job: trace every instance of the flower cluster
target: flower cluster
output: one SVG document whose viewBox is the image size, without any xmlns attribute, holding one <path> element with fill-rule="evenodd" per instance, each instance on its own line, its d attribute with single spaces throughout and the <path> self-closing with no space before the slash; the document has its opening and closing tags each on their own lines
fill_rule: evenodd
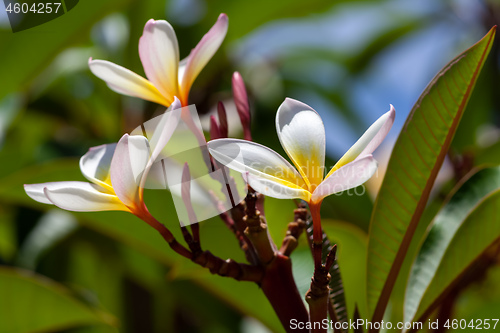
<svg viewBox="0 0 500 333">
<path fill-rule="evenodd" d="M 141 135 L 125 135 L 115 144 L 108 144 L 92 148 L 80 160 L 81 172 L 91 183 L 74 181 L 25 185 L 26 193 L 35 200 L 48 204 L 53 204 L 63 209 L 75 211 L 89 211 L 118 210 L 131 212 L 146 221 L 153 220 L 144 203 L 143 193 L 147 177 L 153 165 L 175 130 L 181 118 L 189 125 L 194 123 L 190 115 L 181 111 L 183 106 L 187 106 L 189 91 L 195 79 L 220 46 L 227 32 L 228 20 L 226 14 L 221 14 L 215 24 L 185 59 L 179 62 L 179 49 L 176 35 L 169 22 L 151 20 L 146 23 L 143 34 L 139 41 L 139 54 L 148 80 L 123 67 L 104 60 L 89 60 L 90 70 L 98 77 L 104 80 L 111 89 L 119 93 L 137 97 L 170 107 L 157 125 L 150 140 Z M 213 117 L 211 135 L 214 140 L 208 143 L 209 152 L 214 159 L 223 165 L 240 173 L 254 190 L 271 197 L 286 199 L 298 198 L 318 207 L 326 196 L 361 185 L 373 175 L 377 168 L 377 163 L 371 154 L 381 143 L 394 123 L 395 111 L 393 107 L 376 121 L 325 176 L 325 128 L 319 115 L 313 108 L 299 101 L 287 98 L 279 108 L 276 117 L 276 129 L 282 146 L 295 167 L 273 150 L 251 141 L 249 112 L 246 92 L 241 77 L 238 73 L 233 78 L 233 90 L 237 108 L 245 130 L 245 140 L 227 138 L 227 122 L 223 105 L 219 105 L 220 128 Z M 190 126 L 202 146 L 206 144 L 204 137 Z"/>
<path fill-rule="evenodd" d="M 96 211 L 111 210 L 128 211 L 145 220 L 152 219 L 144 203 L 143 196 L 144 186 L 150 169 L 174 131 L 179 121 L 181 107 L 187 105 L 189 90 L 195 79 L 220 46 L 227 32 L 228 20 L 226 14 L 221 14 L 215 24 L 185 59 L 179 62 L 179 49 L 176 35 L 170 24 L 163 20 L 151 20 L 146 23 L 143 34 L 139 42 L 139 54 L 149 81 L 127 69 L 107 61 L 89 59 L 90 70 L 98 77 L 104 80 L 112 90 L 124 94 L 137 97 L 170 107 L 165 113 L 155 130 L 150 141 L 144 136 L 126 134 L 116 143 L 91 148 L 80 160 L 80 168 L 83 174 L 91 183 L 75 181 L 55 182 L 25 185 L 25 191 L 31 198 L 42 203 L 55 205 L 63 209 L 74 211 Z"/>
<path fill-rule="evenodd" d="M 276 117 L 276 129 L 282 146 L 295 167 L 273 150 L 253 142 L 236 139 L 223 139 L 213 140 L 208 143 L 209 149 L 213 157 L 226 166 L 240 172 L 245 175 L 249 184 L 257 191 L 271 197 L 286 199 L 300 198 L 310 203 L 320 203 L 326 196 L 336 193 L 361 185 L 374 175 L 378 164 L 371 154 L 380 144 L 388 133 L 394 121 L 395 111 L 393 107 L 376 121 L 334 166 L 324 178 L 325 146 L 325 129 L 319 114 L 309 106 L 299 101 L 287 98 L 279 108 Z"/>
<path fill-rule="evenodd" d="M 146 180 L 153 164 L 171 137 L 180 119 L 181 111 L 179 99 L 175 99 L 171 106 L 162 116 L 150 140 L 141 135 L 130 135 L 126 134 L 116 143 L 103 145 L 91 148 L 80 160 L 80 167 L 82 174 L 91 182 L 69 181 L 25 185 L 25 191 L 33 199 L 46 204 L 53 204 L 63 209 L 74 211 L 104 211 L 109 210 L 128 211 L 145 220 L 152 219 L 142 198 Z"/>
</svg>

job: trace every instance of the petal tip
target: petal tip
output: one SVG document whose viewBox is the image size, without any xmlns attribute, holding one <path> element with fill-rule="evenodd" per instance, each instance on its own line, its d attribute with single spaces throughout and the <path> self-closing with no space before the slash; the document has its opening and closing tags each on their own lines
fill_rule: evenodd
<svg viewBox="0 0 500 333">
<path fill-rule="evenodd" d="M 221 13 L 218 18 L 218 21 L 223 21 L 228 22 L 228 18 L 227 14 L 223 13 Z"/>
<path fill-rule="evenodd" d="M 391 103 L 390 106 L 390 110 L 388 112 L 390 113 L 390 117 L 393 118 L 395 118 L 395 115 L 396 111 L 393 105 Z"/>
<path fill-rule="evenodd" d="M 182 104 L 179 98 L 176 97 L 178 96 L 174 96 L 174 100 L 171 105 L 171 109 L 174 110 L 180 109 L 182 108 Z"/>
<path fill-rule="evenodd" d="M 118 140 L 119 143 L 123 141 L 128 140 L 129 135 L 130 134 L 126 133 L 120 138 L 119 142 Z"/>
<path fill-rule="evenodd" d="M 28 192 L 29 191 L 33 188 L 37 188 L 35 187 L 39 184 L 23 184 L 23 187 L 25 191 L 28 195 L 28 196 L 32 197 L 31 196 Z"/>
<path fill-rule="evenodd" d="M 391 128 L 395 120 L 396 111 L 393 105 L 391 103 L 390 105 L 390 109 L 387 113 L 386 111 L 387 118 L 386 123 L 389 123 L 390 125 L 389 129 Z"/>
<path fill-rule="evenodd" d="M 307 104 L 296 99 L 290 98 L 291 97 L 286 97 L 282 104 L 282 106 L 299 106 L 304 108 L 304 110 L 313 110 L 313 108 L 308 105 Z"/>
<path fill-rule="evenodd" d="M 232 79 L 233 81 L 233 85 L 235 83 L 239 83 L 237 82 L 242 81 L 242 77 L 240 73 L 237 71 L 236 70 L 233 74 Z"/>
<path fill-rule="evenodd" d="M 296 113 L 300 111 L 311 111 L 315 113 L 319 116 L 319 115 L 316 110 L 315 110 L 310 106 L 298 100 L 288 97 L 285 98 L 285 99 L 279 107 L 276 116 L 276 121 L 278 124 L 278 120 L 282 115 L 292 113 Z"/>
<path fill-rule="evenodd" d="M 146 23 L 143 30 L 143 34 L 150 32 L 152 32 L 155 26 L 157 21 L 153 19 L 149 19 Z M 142 36 L 141 37 L 142 39 Z"/>
</svg>

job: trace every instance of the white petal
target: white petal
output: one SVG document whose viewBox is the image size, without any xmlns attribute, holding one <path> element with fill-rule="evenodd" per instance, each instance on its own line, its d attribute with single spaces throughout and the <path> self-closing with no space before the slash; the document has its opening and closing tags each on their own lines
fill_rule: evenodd
<svg viewBox="0 0 500 333">
<path fill-rule="evenodd" d="M 163 20 L 156 21 L 152 19 L 146 23 L 142 36 L 139 41 L 139 55 L 147 77 L 163 95 L 171 99 L 178 94 L 178 74 L 179 54 L 177 37 L 171 25 L 167 22 Z"/>
<path fill-rule="evenodd" d="M 297 100 L 286 98 L 279 108 L 276 117 L 276 127 L 279 139 L 284 149 L 299 171 L 306 182 L 314 187 L 322 181 L 324 173 L 325 147 L 325 129 L 321 118 L 317 112 L 309 106 Z"/>
<path fill-rule="evenodd" d="M 244 174 L 248 173 L 260 179 L 273 182 L 281 185 L 301 191 L 305 191 L 306 185 L 302 178 L 294 168 L 281 156 L 272 150 L 266 147 L 250 141 L 234 139 L 219 139 L 208 142 L 209 151 L 215 159 L 227 167 Z"/>
<path fill-rule="evenodd" d="M 158 118 L 158 122 L 149 141 L 152 152 L 151 154 L 151 158 L 154 162 L 157 158 L 172 136 L 181 118 L 182 110 L 181 104 L 179 100 L 176 96 L 171 106 L 167 109 L 165 113 Z"/>
<path fill-rule="evenodd" d="M 176 97 L 170 108 L 162 115 L 156 118 L 158 122 L 150 140 L 150 145 L 152 152 L 143 174 L 140 184 L 140 188 L 145 188 L 145 184 L 150 170 L 155 162 L 159 162 L 157 159 L 162 151 L 165 147 L 175 131 L 180 120 L 182 111 L 180 102 Z"/>
<path fill-rule="evenodd" d="M 214 25 L 203 37 L 196 47 L 191 52 L 187 59 L 186 67 L 182 69 L 181 98 L 183 105 L 187 105 L 187 96 L 191 86 L 194 81 L 203 68 L 214 55 L 222 43 L 226 35 L 228 27 L 228 20 L 227 15 L 221 14 Z"/>
<path fill-rule="evenodd" d="M 130 136 L 126 133 L 117 144 L 115 152 L 112 159 L 110 171 L 110 176 L 114 191 L 120 200 L 129 207 L 134 208 L 138 208 L 141 202 L 139 190 L 139 184 L 150 155 L 149 150 L 149 144 L 146 138 L 142 136 Z"/>
<path fill-rule="evenodd" d="M 358 186 L 362 184 L 372 177 L 377 168 L 377 162 L 372 155 L 367 155 L 363 157 L 343 166 L 326 178 L 315 190 L 312 195 L 312 201 L 317 202 L 327 196 L 332 194 L 341 192 Z"/>
<path fill-rule="evenodd" d="M 189 58 L 189 56 L 180 61 L 179 63 L 178 70 L 178 81 L 179 87 L 181 87 L 186 68 Z"/>
<path fill-rule="evenodd" d="M 67 210 L 83 212 L 116 210 L 121 211 L 129 211 L 125 205 L 114 195 L 102 192 L 100 187 L 94 184 L 83 182 L 62 182 L 67 184 L 65 187 L 59 186 L 53 186 L 49 185 L 44 187 L 44 193 L 47 199 L 52 203 L 60 208 Z"/>
<path fill-rule="evenodd" d="M 83 182 L 71 181 L 63 181 L 61 182 L 51 182 L 35 184 L 24 184 L 24 188 L 27 195 L 36 201 L 46 204 L 52 204 L 52 202 L 45 196 L 44 189 L 46 187 L 53 189 L 65 188 L 69 188 L 77 186 Z"/>
<path fill-rule="evenodd" d="M 89 59 L 89 66 L 92 73 L 107 83 L 110 88 L 118 93 L 136 97 L 154 102 L 160 104 L 168 106 L 173 101 L 173 97 L 163 96 L 153 84 L 147 80 L 133 72 L 125 68 L 110 62 L 102 60 L 95 60 Z"/>
<path fill-rule="evenodd" d="M 143 177 L 141 180 L 142 184 L 139 185 L 145 189 L 163 189 L 163 190 L 167 189 L 166 174 L 166 167 L 162 159 L 152 165 L 147 171 L 147 177 Z"/>
<path fill-rule="evenodd" d="M 105 188 L 112 192 L 113 191 L 109 177 L 110 167 L 112 158 L 116 147 L 116 143 L 112 143 L 90 148 L 86 154 L 80 158 L 80 168 L 82 173 L 88 180 Z"/>
<path fill-rule="evenodd" d="M 381 143 L 387 135 L 393 125 L 395 117 L 395 109 L 391 104 L 390 110 L 373 123 L 358 140 L 342 157 L 328 173 L 327 177 L 341 167 L 358 158 L 361 158 L 373 152 Z"/>
</svg>

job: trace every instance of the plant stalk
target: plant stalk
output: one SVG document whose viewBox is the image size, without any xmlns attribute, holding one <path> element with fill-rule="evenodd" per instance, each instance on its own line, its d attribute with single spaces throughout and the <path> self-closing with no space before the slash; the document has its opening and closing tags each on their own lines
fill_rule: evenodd
<svg viewBox="0 0 500 333">
<path fill-rule="evenodd" d="M 323 320 L 327 319 L 328 313 L 328 300 L 330 275 L 327 268 L 322 263 L 322 255 L 323 235 L 321 225 L 321 218 L 320 213 L 321 201 L 319 202 L 310 202 L 309 207 L 313 222 L 313 238 L 312 249 L 315 268 L 310 288 L 306 295 L 306 300 L 309 305 L 310 319 L 312 327 L 311 333 L 327 333 L 326 329 L 322 327 Z"/>
<path fill-rule="evenodd" d="M 322 250 L 323 236 L 321 224 L 321 218 L 320 213 L 321 201 L 316 203 L 309 203 L 309 207 L 311 214 L 313 222 L 313 242 L 312 246 L 313 256 L 315 268 L 315 274 L 322 266 Z"/>
</svg>

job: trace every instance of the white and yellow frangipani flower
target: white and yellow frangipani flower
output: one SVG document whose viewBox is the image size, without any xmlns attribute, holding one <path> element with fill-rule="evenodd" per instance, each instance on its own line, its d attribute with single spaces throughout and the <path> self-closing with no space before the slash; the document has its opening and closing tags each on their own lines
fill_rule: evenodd
<svg viewBox="0 0 500 333">
<path fill-rule="evenodd" d="M 147 79 L 123 67 L 107 61 L 89 59 L 90 70 L 98 77 L 105 81 L 111 89 L 119 93 L 147 100 L 166 106 L 170 106 L 176 96 L 180 99 L 182 106 L 187 106 L 189 92 L 193 82 L 221 45 L 227 32 L 228 26 L 228 19 L 226 14 L 221 14 L 214 25 L 185 59 L 179 61 L 179 48 L 176 35 L 172 27 L 167 21 L 151 19 L 146 23 L 143 34 L 139 41 L 139 54 Z"/>
<path fill-rule="evenodd" d="M 221 139 L 213 140 L 208 143 L 209 151 L 216 160 L 228 167 L 244 174 L 250 186 L 260 193 L 271 197 L 287 199 L 298 198 L 302 199 L 313 205 L 319 205 L 326 196 L 359 186 L 372 177 L 377 168 L 377 163 L 371 154 L 385 138 L 393 124 L 395 116 L 395 111 L 391 104 L 390 110 L 373 123 L 361 137 L 333 167 L 324 178 L 325 146 L 325 129 L 319 114 L 309 106 L 299 101 L 287 98 L 279 108 L 276 117 L 276 127 L 278 136 L 282 146 L 295 167 L 273 150 L 259 144 L 248 141 L 236 139 Z"/>
<path fill-rule="evenodd" d="M 65 210 L 85 212 L 94 211 L 124 211 L 131 212 L 147 222 L 154 221 L 143 201 L 143 193 L 148 175 L 154 163 L 174 132 L 181 117 L 180 101 L 176 98 L 172 104 L 171 108 L 165 112 L 154 131 L 149 141 L 145 136 L 125 134 L 117 143 L 103 145 L 91 148 L 80 160 L 81 174 L 91 182 L 72 181 L 52 182 L 36 184 L 28 184 L 24 186 L 26 193 L 33 199 L 42 203 L 55 205 Z"/>
</svg>

